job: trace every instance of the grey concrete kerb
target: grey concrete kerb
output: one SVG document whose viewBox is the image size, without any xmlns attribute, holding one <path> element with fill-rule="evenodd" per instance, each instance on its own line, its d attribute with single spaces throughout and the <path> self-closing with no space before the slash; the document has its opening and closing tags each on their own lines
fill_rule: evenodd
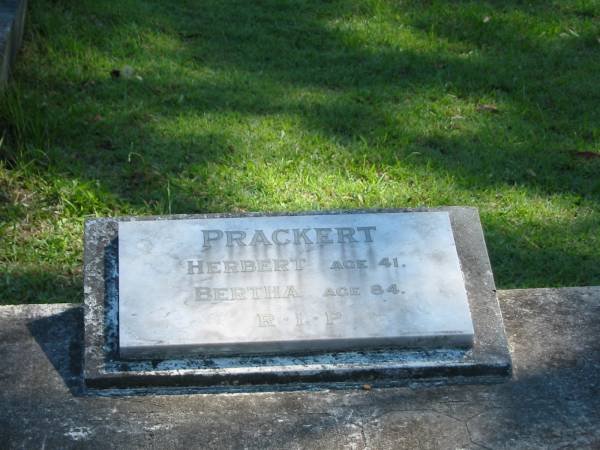
<svg viewBox="0 0 600 450">
<path fill-rule="evenodd" d="M 499 296 L 514 365 L 514 375 L 508 382 L 493 384 L 441 385 L 434 383 L 414 383 L 401 387 L 381 387 L 375 382 L 371 390 L 349 387 L 342 389 L 321 388 L 309 390 L 300 384 L 291 392 L 275 391 L 245 394 L 201 394 L 189 389 L 153 392 L 104 391 L 86 392 L 82 383 L 83 317 L 81 305 L 29 305 L 0 307 L 0 380 L 0 432 L 2 448 L 83 448 L 99 449 L 220 448 L 275 449 L 283 448 L 432 449 L 600 449 L 600 287 L 592 288 L 544 289 L 500 291 Z"/>
</svg>

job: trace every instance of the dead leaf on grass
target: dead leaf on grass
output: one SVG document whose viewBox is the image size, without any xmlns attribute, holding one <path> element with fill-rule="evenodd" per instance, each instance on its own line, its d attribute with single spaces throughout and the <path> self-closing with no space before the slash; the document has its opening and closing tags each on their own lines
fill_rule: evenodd
<svg viewBox="0 0 600 450">
<path fill-rule="evenodd" d="M 493 104 L 481 104 L 477 105 L 476 110 L 480 112 L 498 113 L 500 112 L 497 106 Z"/>
<path fill-rule="evenodd" d="M 134 70 L 131 66 L 127 65 L 123 67 L 121 71 L 121 75 L 125 78 L 131 78 L 134 74 Z"/>
<path fill-rule="evenodd" d="M 577 157 L 587 159 L 593 159 L 600 158 L 600 153 L 596 152 L 588 151 L 579 151 L 575 153 L 576 158 Z"/>
</svg>

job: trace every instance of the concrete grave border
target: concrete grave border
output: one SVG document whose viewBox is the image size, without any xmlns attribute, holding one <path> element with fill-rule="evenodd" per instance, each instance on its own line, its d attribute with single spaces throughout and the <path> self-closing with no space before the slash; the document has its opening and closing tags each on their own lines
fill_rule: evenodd
<svg viewBox="0 0 600 450">
<path fill-rule="evenodd" d="M 319 211 L 267 214 L 261 213 L 184 215 L 149 217 L 128 217 L 104 219 L 88 219 L 85 224 L 84 291 L 85 352 L 84 361 L 84 378 L 88 388 L 129 388 L 159 386 L 231 387 L 237 389 L 271 389 L 288 383 L 353 383 L 377 380 L 395 384 L 417 379 L 443 379 L 448 381 L 473 380 L 479 381 L 504 379 L 511 374 L 511 360 L 491 269 L 477 208 L 444 207 L 427 209 L 382 209 Z M 131 361 L 118 359 L 118 225 L 119 221 L 274 216 L 323 215 L 334 214 L 392 212 L 422 212 L 445 211 L 449 213 L 459 258 L 464 275 L 475 332 L 474 347 L 469 350 L 441 350 L 429 351 L 385 350 L 286 356 L 235 356 L 186 359 L 170 359 Z"/>
<path fill-rule="evenodd" d="M 22 43 L 27 6 L 27 0 L 0 0 L 0 88 L 4 87 L 8 79 L 19 49 Z"/>
</svg>

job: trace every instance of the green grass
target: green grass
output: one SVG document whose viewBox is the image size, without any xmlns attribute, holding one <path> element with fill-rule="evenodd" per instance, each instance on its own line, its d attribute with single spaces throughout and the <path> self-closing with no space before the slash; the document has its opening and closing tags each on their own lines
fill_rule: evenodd
<svg viewBox="0 0 600 450">
<path fill-rule="evenodd" d="M 80 301 L 81 297 L 82 224 L 85 216 L 240 211 L 283 211 L 346 208 L 466 205 L 479 207 L 497 283 L 502 288 L 600 284 L 600 157 L 600 113 L 600 4 L 597 0 L 507 1 L 246 1 L 122 0 L 118 2 L 32 0 L 30 6 L 24 46 L 10 84 L 0 100 L 0 303 Z M 113 68 L 128 76 L 111 78 Z"/>
</svg>

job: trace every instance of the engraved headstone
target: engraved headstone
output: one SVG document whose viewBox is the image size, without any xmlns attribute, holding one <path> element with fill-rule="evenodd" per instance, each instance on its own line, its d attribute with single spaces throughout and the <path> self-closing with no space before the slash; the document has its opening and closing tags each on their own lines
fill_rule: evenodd
<svg viewBox="0 0 600 450">
<path fill-rule="evenodd" d="M 474 333 L 466 290 L 448 211 L 347 214 L 121 221 L 118 225 L 119 290 L 118 311 L 119 351 L 123 358 L 146 358 L 221 354 L 298 353 L 386 348 L 464 348 L 472 345 Z"/>
</svg>

